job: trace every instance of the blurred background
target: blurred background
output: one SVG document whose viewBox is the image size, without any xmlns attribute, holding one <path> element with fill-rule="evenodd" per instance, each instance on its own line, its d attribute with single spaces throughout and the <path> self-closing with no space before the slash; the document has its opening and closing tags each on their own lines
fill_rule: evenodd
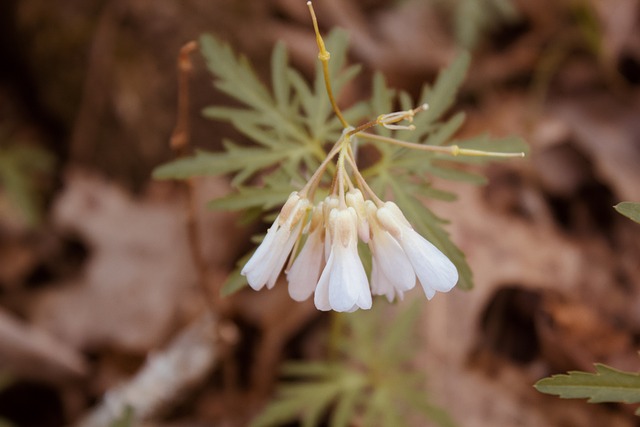
<svg viewBox="0 0 640 427">
<path fill-rule="evenodd" d="M 327 330 L 327 318 L 310 305 L 291 302 L 283 285 L 268 293 L 243 290 L 217 305 L 227 321 L 220 330 L 223 342 L 214 341 L 202 314 L 206 309 L 187 241 L 185 189 L 179 184 L 151 180 L 152 168 L 173 158 L 168 142 L 176 120 L 176 59 L 181 46 L 209 31 L 249 58 L 258 74 L 268 81 L 270 51 L 277 40 L 287 44 L 291 63 L 312 79 L 318 51 L 304 0 L 57 0 L 5 0 L 0 3 L 0 419 L 1 426 L 117 425 L 105 415 L 104 394 L 134 393 L 151 426 L 244 426 L 270 396 L 282 359 L 316 357 Z M 451 222 L 448 228 L 455 243 L 467 254 L 476 282 L 475 290 L 441 295 L 425 305 L 420 322 L 420 342 L 415 364 L 428 375 L 430 394 L 462 426 L 639 426 L 631 407 L 561 400 L 537 393 L 531 385 L 544 376 L 573 369 L 592 371 L 594 361 L 637 372 L 640 335 L 640 227 L 611 208 L 620 201 L 640 201 L 640 1 L 627 0 L 315 0 L 322 32 L 341 26 L 350 34 L 350 62 L 364 64 L 360 77 L 338 96 L 344 106 L 369 97 L 373 71 L 383 71 L 390 85 L 414 95 L 464 48 L 473 51 L 473 63 L 455 107 L 469 117 L 462 134 L 521 135 L 532 147 L 526 161 L 503 162 L 482 169 L 490 180 L 486 186 L 441 183 L 461 196 L 454 203 L 434 202 L 431 209 Z M 206 201 L 231 191 L 226 177 L 197 180 L 198 217 L 210 288 L 215 291 L 252 242 L 234 215 L 205 210 Z M 201 57 L 195 53 L 192 88 L 192 145 L 218 150 L 225 136 L 244 141 L 230 126 L 202 119 L 201 108 L 231 101 L 214 89 Z"/>
</svg>

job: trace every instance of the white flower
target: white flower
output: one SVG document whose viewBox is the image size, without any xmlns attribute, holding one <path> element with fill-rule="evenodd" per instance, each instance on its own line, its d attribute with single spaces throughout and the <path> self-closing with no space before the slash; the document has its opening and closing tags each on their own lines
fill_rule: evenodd
<svg viewBox="0 0 640 427">
<path fill-rule="evenodd" d="M 353 207 L 339 209 L 335 208 L 330 211 L 328 224 L 331 240 L 330 253 L 316 289 L 314 301 L 317 308 L 324 311 L 333 310 L 341 312 L 348 311 L 353 311 L 358 308 L 367 309 L 371 308 L 372 299 L 366 274 L 359 256 L 357 246 L 358 241 L 357 230 L 357 215 Z"/>
<path fill-rule="evenodd" d="M 328 222 L 327 220 L 330 216 L 330 212 L 335 209 L 337 209 L 339 205 L 339 201 L 338 197 L 334 195 L 329 195 L 331 196 L 326 197 L 323 204 L 323 217 L 325 220 L 325 234 L 324 247 L 325 261 L 328 260 L 329 255 L 331 251 L 332 238 L 330 230 L 328 226 L 327 227 Z"/>
<path fill-rule="evenodd" d="M 359 189 L 352 189 L 345 195 L 346 205 L 354 208 L 358 218 L 358 234 L 360 238 L 364 243 L 368 243 L 370 234 L 364 197 Z"/>
<path fill-rule="evenodd" d="M 376 215 L 378 209 L 373 202 L 367 200 L 366 207 L 372 236 L 369 242 L 369 246 L 372 254 L 371 289 L 374 295 L 385 295 L 390 302 L 397 296 L 402 299 L 405 292 L 413 288 L 416 282 L 416 277 L 414 269 L 402 248 L 390 234 L 382 228 Z"/>
<path fill-rule="evenodd" d="M 305 244 L 291 267 L 287 273 L 288 288 L 291 298 L 297 301 L 303 301 L 309 298 L 313 293 L 317 284 L 325 261 L 324 254 L 324 237 L 323 204 L 322 202 L 314 208 L 309 230 L 309 234 Z"/>
<path fill-rule="evenodd" d="M 273 287 L 296 241 L 299 237 L 303 222 L 310 204 L 308 199 L 299 197 L 297 192 L 292 192 L 275 221 L 268 231 L 264 239 L 240 273 L 246 277 L 249 284 L 254 290 L 259 290 L 266 284 L 269 289 Z"/>
<path fill-rule="evenodd" d="M 391 202 L 386 202 L 383 207 L 378 209 L 376 215 L 383 228 L 390 233 L 403 249 L 417 276 L 429 300 L 435 295 L 436 291 L 447 292 L 453 288 L 458 280 L 458 273 L 452 262 L 432 244 L 416 232 L 411 226 L 395 203 Z"/>
</svg>

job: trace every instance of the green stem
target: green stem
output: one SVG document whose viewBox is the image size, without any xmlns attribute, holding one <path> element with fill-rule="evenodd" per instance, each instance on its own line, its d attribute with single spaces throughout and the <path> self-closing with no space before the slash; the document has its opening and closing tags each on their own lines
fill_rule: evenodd
<svg viewBox="0 0 640 427">
<path fill-rule="evenodd" d="M 484 151 L 478 150 L 461 148 L 457 145 L 445 146 L 436 146 L 413 143 L 379 135 L 367 133 L 360 133 L 356 136 L 363 138 L 395 145 L 397 146 L 424 151 L 437 152 L 447 154 L 454 156 L 463 155 L 467 156 L 496 157 L 510 158 L 515 157 L 525 157 L 525 152 L 509 153 Z"/>
</svg>

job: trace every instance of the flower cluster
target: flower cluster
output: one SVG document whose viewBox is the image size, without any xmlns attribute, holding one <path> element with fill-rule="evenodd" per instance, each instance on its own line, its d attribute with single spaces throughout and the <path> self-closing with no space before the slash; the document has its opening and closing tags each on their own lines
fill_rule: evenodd
<svg viewBox="0 0 640 427">
<path fill-rule="evenodd" d="M 434 246 L 414 230 L 395 203 L 366 200 L 359 189 L 353 188 L 346 193 L 330 195 L 323 201 L 314 206 L 311 200 L 296 191 L 291 194 L 263 241 L 241 272 L 254 290 L 273 287 L 288 258 L 290 267 L 286 271 L 289 293 L 294 300 L 304 301 L 314 294 L 314 301 L 318 310 L 348 312 L 372 307 L 372 295 L 385 295 L 390 302 L 397 297 L 401 299 L 405 292 L 413 288 L 418 280 L 429 300 L 437 291 L 446 292 L 454 287 L 458 279 L 458 273 L 453 263 Z M 358 251 L 358 240 L 368 245 L 371 253 L 372 267 L 369 281 Z"/>
<path fill-rule="evenodd" d="M 458 272 L 452 262 L 432 244 L 414 230 L 397 205 L 393 202 L 380 200 L 368 185 L 358 169 L 355 154 L 357 137 L 407 148 L 455 155 L 521 157 L 525 153 L 492 153 L 452 146 L 434 146 L 408 142 L 365 131 L 378 125 L 393 130 L 415 130 L 411 123 L 416 114 L 429 108 L 425 103 L 414 109 L 379 115 L 377 119 L 353 128 L 346 121 L 333 97 L 328 71 L 329 54 L 320 35 L 314 10 L 309 0 L 308 5 L 313 23 L 328 96 L 336 116 L 344 128 L 342 135 L 304 187 L 299 191 L 291 194 L 262 242 L 241 272 L 253 289 L 272 288 L 284 268 L 289 285 L 289 293 L 294 300 L 304 301 L 313 295 L 317 309 L 345 312 L 372 308 L 372 295 L 385 295 L 389 301 L 400 299 L 419 282 L 429 300 L 438 292 L 446 292 L 452 289 L 458 281 Z M 315 205 L 313 196 L 330 164 L 337 155 L 336 167 L 328 197 Z M 369 278 L 361 260 L 360 241 L 368 246 L 371 257 L 371 269 Z M 397 124 L 407 120 L 408 125 Z"/>
</svg>

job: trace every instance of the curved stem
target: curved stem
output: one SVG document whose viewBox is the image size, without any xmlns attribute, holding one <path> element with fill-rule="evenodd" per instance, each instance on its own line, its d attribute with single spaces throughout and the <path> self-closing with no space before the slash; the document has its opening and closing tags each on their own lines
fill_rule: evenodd
<svg viewBox="0 0 640 427">
<path fill-rule="evenodd" d="M 330 162 L 340 150 L 342 145 L 341 145 L 344 138 L 345 137 L 341 137 L 336 143 L 316 170 L 312 176 L 307 183 L 299 193 L 300 197 L 306 197 L 308 192 L 310 198 L 313 197 L 316 188 L 322 175 L 325 171 Z"/>
<path fill-rule="evenodd" d="M 351 155 L 347 156 L 347 161 L 352 167 L 354 175 L 359 184 L 360 187 L 365 190 L 378 206 L 382 206 L 384 203 L 376 194 L 366 182 L 366 181 L 360 172 L 355 162 L 355 159 Z"/>
</svg>

